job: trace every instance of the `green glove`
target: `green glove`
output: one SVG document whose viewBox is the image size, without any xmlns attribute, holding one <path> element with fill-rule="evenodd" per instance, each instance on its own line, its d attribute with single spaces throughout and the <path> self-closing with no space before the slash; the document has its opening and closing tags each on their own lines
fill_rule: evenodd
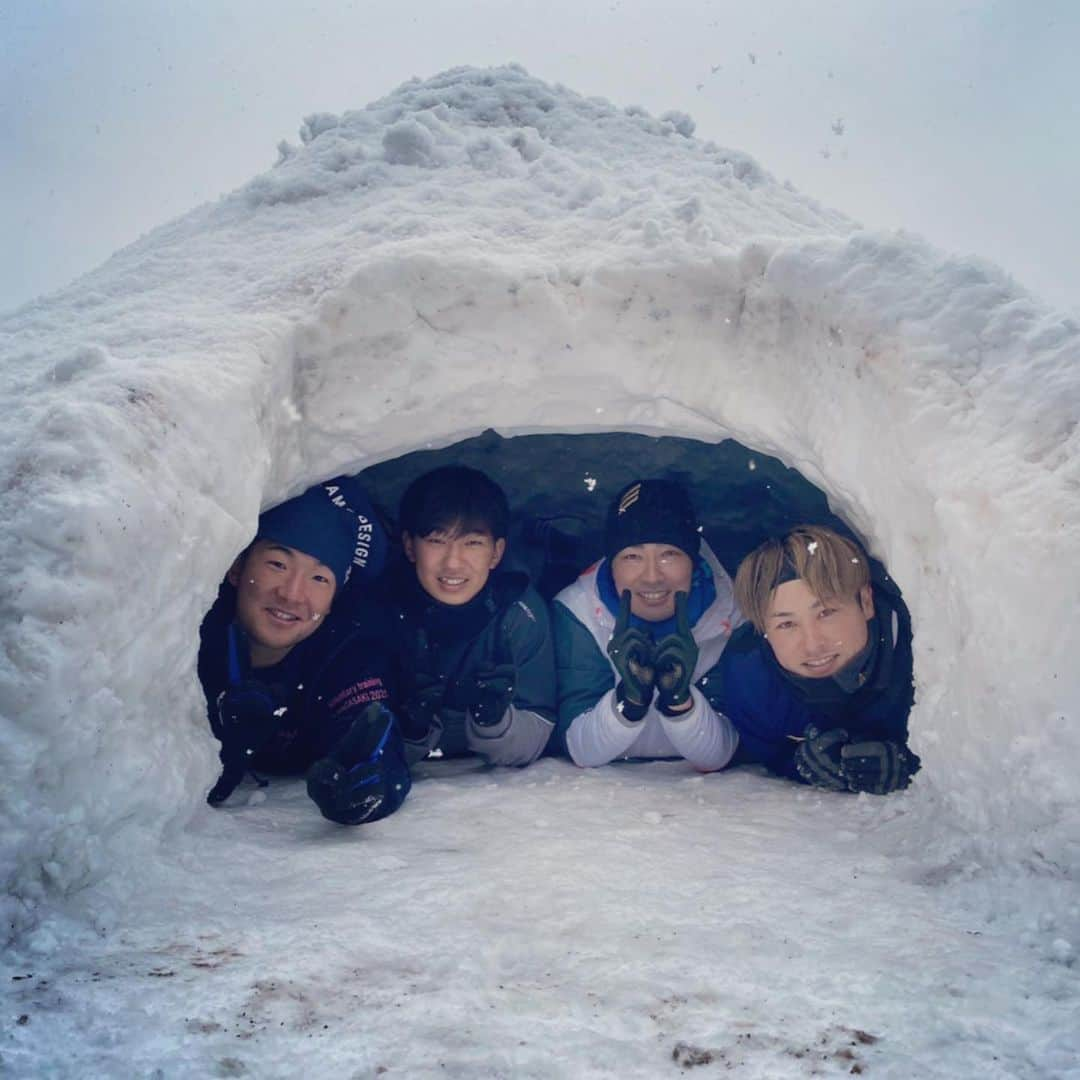
<svg viewBox="0 0 1080 1080">
<path fill-rule="evenodd" d="M 688 711 L 692 704 L 690 689 L 698 657 L 698 647 L 693 637 L 687 612 L 687 594 L 680 591 L 675 595 L 676 633 L 663 638 L 655 647 L 655 664 L 658 708 L 665 716 L 677 716 Z"/>
<path fill-rule="evenodd" d="M 620 601 L 620 606 L 613 633 L 607 647 L 607 653 L 619 677 L 616 687 L 616 697 L 623 717 L 632 722 L 640 722 L 647 712 L 654 694 L 655 670 L 653 655 L 653 641 L 642 629 L 629 626 L 631 598 L 630 590 L 623 590 Z"/>
</svg>

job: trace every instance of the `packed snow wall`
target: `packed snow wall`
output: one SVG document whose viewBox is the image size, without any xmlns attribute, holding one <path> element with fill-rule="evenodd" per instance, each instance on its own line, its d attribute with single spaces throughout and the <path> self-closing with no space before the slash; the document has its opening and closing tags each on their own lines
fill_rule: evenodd
<svg viewBox="0 0 1080 1080">
<path fill-rule="evenodd" d="M 780 458 L 818 486 L 902 585 L 915 622 L 918 701 L 910 728 L 925 767 L 912 791 L 881 804 L 904 808 L 914 847 L 928 815 L 951 822 L 955 847 L 982 861 L 1015 857 L 1063 874 L 1080 870 L 1080 746 L 1077 607 L 1080 591 L 1079 326 L 1046 310 L 991 266 L 945 256 L 913 237 L 875 235 L 776 182 L 745 156 L 694 140 L 688 116 L 653 117 L 549 86 L 515 69 L 459 70 L 406 86 L 360 112 L 305 120 L 300 148 L 282 145 L 278 166 L 237 192 L 155 231 L 64 291 L 3 320 L 4 475 L 0 490 L 3 627 L 0 679 L 3 858 L 8 924 L 17 925 L 44 895 L 69 892 L 112 869 L 142 874 L 202 800 L 216 768 L 194 667 L 198 626 L 231 559 L 252 535 L 258 510 L 324 477 L 495 428 L 502 434 L 636 431 L 716 442 L 726 437 Z"/>
</svg>

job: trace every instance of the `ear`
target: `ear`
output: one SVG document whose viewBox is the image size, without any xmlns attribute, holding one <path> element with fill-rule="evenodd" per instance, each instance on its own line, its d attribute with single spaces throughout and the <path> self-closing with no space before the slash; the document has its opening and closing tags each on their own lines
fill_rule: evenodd
<svg viewBox="0 0 1080 1080">
<path fill-rule="evenodd" d="M 244 556 L 238 556 L 234 561 L 227 573 L 226 579 L 234 588 L 238 587 L 245 559 Z"/>
<path fill-rule="evenodd" d="M 410 533 L 403 531 L 401 535 L 402 543 L 405 554 L 409 561 L 414 564 L 416 563 L 416 556 L 414 539 Z"/>
<path fill-rule="evenodd" d="M 502 558 L 506 548 L 506 538 L 500 538 L 494 542 L 494 552 L 489 569 L 493 570 L 497 567 Z"/>
<path fill-rule="evenodd" d="M 874 616 L 874 605 L 871 585 L 867 584 L 860 589 L 858 595 L 860 607 L 864 616 L 868 620 Z"/>
</svg>

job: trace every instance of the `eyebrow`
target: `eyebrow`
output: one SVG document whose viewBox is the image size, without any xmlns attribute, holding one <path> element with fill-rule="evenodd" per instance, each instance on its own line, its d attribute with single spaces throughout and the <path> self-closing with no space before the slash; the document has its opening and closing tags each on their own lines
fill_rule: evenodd
<svg viewBox="0 0 1080 1080">
<path fill-rule="evenodd" d="M 307 554 L 286 545 L 274 542 L 267 543 L 266 551 L 279 551 L 288 555 Z M 308 557 L 314 559 L 317 566 L 327 570 L 331 570 L 327 565 L 314 556 L 308 555 Z"/>
<path fill-rule="evenodd" d="M 779 611 L 777 612 L 770 612 L 765 617 L 771 619 L 776 618 L 796 616 L 797 612 Z M 814 603 L 810 606 L 810 610 L 826 606 L 826 601 L 815 599 Z"/>
<path fill-rule="evenodd" d="M 421 537 L 421 539 L 428 539 L 435 537 L 450 540 L 462 539 L 472 537 L 490 538 L 495 539 L 489 531 L 480 529 L 471 529 L 459 530 L 451 532 L 443 529 L 435 529 Z"/>
</svg>

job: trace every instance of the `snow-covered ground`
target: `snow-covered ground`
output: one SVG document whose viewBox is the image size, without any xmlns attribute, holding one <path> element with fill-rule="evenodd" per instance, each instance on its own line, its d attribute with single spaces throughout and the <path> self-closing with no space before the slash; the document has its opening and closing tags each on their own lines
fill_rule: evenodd
<svg viewBox="0 0 1080 1080">
<path fill-rule="evenodd" d="M 647 1075 L 681 1066 L 766 1076 L 861 1069 L 881 1075 L 1077 1076 L 1080 831 L 1080 682 L 1076 614 L 1080 593 L 1080 327 L 1023 293 L 994 266 L 950 257 L 906 236 L 872 234 L 781 184 L 745 155 L 693 140 L 690 118 L 628 112 L 508 69 L 450 71 L 344 117 L 311 116 L 276 168 L 228 197 L 160 228 L 71 286 L 0 321 L 0 611 L 0 848 L 4 924 L 13 940 L 1 978 L 10 998 L 0 1065 L 16 1075 L 336 1074 Z M 887 563 L 913 611 L 918 698 L 910 729 L 925 768 L 908 794 L 883 800 L 831 798 L 745 772 L 694 778 L 675 764 L 581 772 L 554 760 L 525 771 L 425 778 L 398 816 L 356 832 L 323 824 L 296 785 L 276 784 L 261 804 L 212 813 L 202 802 L 216 766 L 194 669 L 197 627 L 259 510 L 314 481 L 494 428 L 505 434 L 631 431 L 717 442 L 728 436 L 799 469 Z M 564 479 L 568 495 L 593 479 L 599 501 L 614 490 L 573 463 Z"/>
<path fill-rule="evenodd" d="M 973 868 L 928 866 L 910 841 L 911 796 L 846 798 L 798 788 L 747 770 L 701 777 L 679 762 L 585 770 L 546 759 L 523 772 L 432 762 L 401 813 L 368 829 L 347 830 L 322 821 L 299 783 L 281 783 L 226 811 L 198 810 L 183 841 L 165 851 L 134 906 L 103 933 L 50 931 L 13 965 L 1 1062 L 12 1076 L 658 1077 L 692 1069 L 695 1075 L 1034 1078 L 1080 1076 L 1076 970 L 1055 953 L 1047 914 L 1040 927 L 1035 888 L 1013 893 L 990 920 Z"/>
</svg>

